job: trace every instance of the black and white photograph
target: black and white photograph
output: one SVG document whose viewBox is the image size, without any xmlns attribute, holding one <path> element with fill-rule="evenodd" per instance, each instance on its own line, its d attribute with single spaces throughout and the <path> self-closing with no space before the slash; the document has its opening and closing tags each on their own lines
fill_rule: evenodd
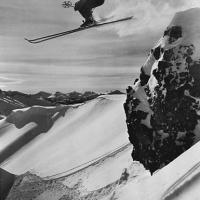
<svg viewBox="0 0 200 200">
<path fill-rule="evenodd" d="M 0 0 L 0 200 L 200 200 L 200 0 L 65 0 Z"/>
</svg>

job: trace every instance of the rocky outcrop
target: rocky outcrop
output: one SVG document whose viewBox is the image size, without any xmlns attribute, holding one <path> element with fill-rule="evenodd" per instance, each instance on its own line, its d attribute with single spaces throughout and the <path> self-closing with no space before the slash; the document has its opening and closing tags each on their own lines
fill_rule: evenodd
<svg viewBox="0 0 200 200">
<path fill-rule="evenodd" d="M 124 105 L 127 119 L 127 123 L 129 138 L 134 147 L 132 155 L 133 159 L 141 162 L 148 169 L 152 172 L 166 165 L 197 142 L 200 138 L 200 51 L 200 8 L 195 8 L 183 12 L 177 13 L 156 46 L 152 49 L 145 64 L 142 66 L 139 79 L 136 79 L 134 85 L 127 89 L 127 99 Z"/>
<path fill-rule="evenodd" d="M 58 181 L 54 180 L 44 180 L 40 177 L 36 175 L 29 172 L 25 172 L 27 173 L 21 175 L 16 178 L 15 182 L 6 199 L 7 200 L 12 200 L 17 199 L 21 200 L 40 199 L 60 199 L 64 194 L 68 197 L 78 196 L 77 192 L 73 189 L 71 189 L 66 186 L 62 183 Z"/>
</svg>

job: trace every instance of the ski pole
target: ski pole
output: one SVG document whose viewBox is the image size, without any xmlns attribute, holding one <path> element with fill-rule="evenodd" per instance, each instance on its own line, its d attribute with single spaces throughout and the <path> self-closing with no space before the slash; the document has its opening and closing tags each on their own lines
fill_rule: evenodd
<svg viewBox="0 0 200 200">
<path fill-rule="evenodd" d="M 72 3 L 71 1 L 64 1 L 62 4 L 62 5 L 64 8 L 68 8 L 73 7 L 74 8 L 75 7 Z"/>
</svg>

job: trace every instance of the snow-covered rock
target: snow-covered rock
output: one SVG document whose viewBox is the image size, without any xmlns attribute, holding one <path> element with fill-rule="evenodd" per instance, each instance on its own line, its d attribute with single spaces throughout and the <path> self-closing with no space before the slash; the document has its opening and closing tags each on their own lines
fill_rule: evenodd
<svg viewBox="0 0 200 200">
<path fill-rule="evenodd" d="M 132 155 L 134 160 L 137 160 L 144 164 L 145 167 L 153 172 L 169 163 L 174 159 L 193 145 L 200 139 L 200 50 L 200 8 L 193 8 L 176 14 L 172 21 L 165 31 L 163 36 L 151 51 L 147 60 L 141 69 L 140 78 L 136 80 L 133 86 L 127 89 L 127 99 L 124 105 L 127 119 L 127 123 L 129 138 L 134 147 Z"/>
</svg>

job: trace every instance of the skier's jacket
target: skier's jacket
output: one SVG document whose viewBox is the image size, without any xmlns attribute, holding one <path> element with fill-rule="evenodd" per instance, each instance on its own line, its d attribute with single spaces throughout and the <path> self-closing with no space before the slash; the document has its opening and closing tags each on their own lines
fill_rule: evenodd
<svg viewBox="0 0 200 200">
<path fill-rule="evenodd" d="M 89 9 L 93 10 L 92 9 L 102 5 L 103 4 L 105 0 L 79 0 L 79 1 L 75 3 L 74 11 L 75 10 L 79 10 L 77 11 L 82 10 L 86 8 Z"/>
</svg>

